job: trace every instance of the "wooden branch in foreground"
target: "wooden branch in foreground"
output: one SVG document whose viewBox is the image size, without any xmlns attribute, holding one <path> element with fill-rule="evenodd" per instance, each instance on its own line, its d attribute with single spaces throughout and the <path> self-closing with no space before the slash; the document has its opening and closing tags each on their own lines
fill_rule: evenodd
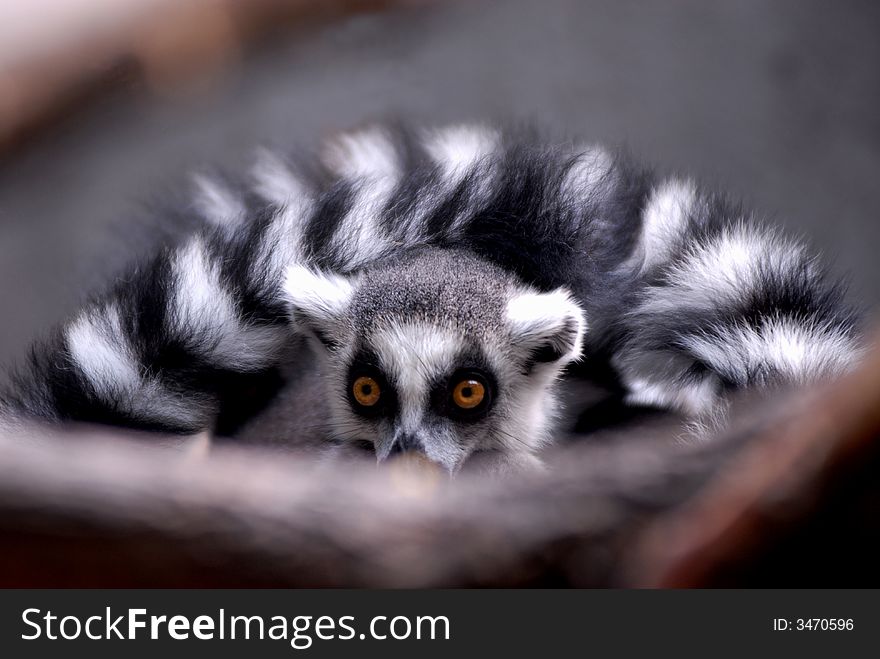
<svg viewBox="0 0 880 659">
<path fill-rule="evenodd" d="M 755 432 L 755 436 L 698 497 L 661 516 L 645 530 L 627 568 L 626 580 L 633 585 L 657 587 L 685 587 L 741 584 L 744 578 L 772 578 L 775 583 L 841 585 L 839 579 L 852 577 L 876 584 L 880 571 L 874 559 L 862 564 L 858 556 L 875 555 L 880 546 L 880 348 L 880 335 L 860 368 L 849 376 L 794 398 L 777 417 Z M 761 557 L 775 552 L 774 560 L 782 566 L 760 566 Z M 802 543 L 790 542 L 785 552 L 778 549 L 790 538 Z"/>
<path fill-rule="evenodd" d="M 507 479 L 464 477 L 452 482 L 404 463 L 379 471 L 371 463 L 330 466 L 310 456 L 258 447 L 219 447 L 203 458 L 197 452 L 155 448 L 156 436 L 135 440 L 107 430 L 27 437 L 19 433 L 0 442 L 0 586 L 357 586 L 390 587 L 555 585 L 592 586 L 774 585 L 780 566 L 796 558 L 813 566 L 813 575 L 801 573 L 801 583 L 815 583 L 818 573 L 835 586 L 877 583 L 876 550 L 878 531 L 876 476 L 880 422 L 880 357 L 876 351 L 858 371 L 838 382 L 754 408 L 725 436 L 697 445 L 683 445 L 651 431 L 609 442 L 581 442 L 552 451 L 547 472 Z M 849 571 L 814 572 L 835 544 L 849 554 Z M 828 520 L 837 520 L 830 538 Z"/>
<path fill-rule="evenodd" d="M 330 472 L 301 457 L 251 450 L 224 450 L 204 460 L 186 460 L 172 451 L 151 450 L 117 438 L 82 437 L 44 443 L 5 445 L 0 455 L 0 585 L 109 585 L 143 586 L 168 585 L 417 586 L 516 584 L 546 581 L 550 568 L 564 581 L 599 583 L 608 579 L 615 551 L 598 551 L 624 535 L 637 508 L 623 502 L 619 489 L 633 476 L 660 487 L 651 473 L 638 474 L 645 447 L 605 454 L 604 459 L 570 460 L 552 476 L 500 481 L 466 480 L 450 483 L 395 468 L 380 472 L 363 464 Z M 615 480 L 596 471 L 622 459 L 633 463 L 627 475 Z M 687 480 L 687 474 L 663 475 Z"/>
</svg>

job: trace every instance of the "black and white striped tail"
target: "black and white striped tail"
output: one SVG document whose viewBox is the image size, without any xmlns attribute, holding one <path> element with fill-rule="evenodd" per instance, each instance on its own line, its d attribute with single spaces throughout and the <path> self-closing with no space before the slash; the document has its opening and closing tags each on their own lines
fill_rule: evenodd
<svg viewBox="0 0 880 659">
<path fill-rule="evenodd" d="M 672 408 L 695 416 L 711 410 L 723 392 L 781 384 L 800 384 L 843 373 L 854 364 L 860 353 L 854 313 L 845 305 L 842 287 L 834 282 L 804 246 L 758 224 L 720 198 L 701 193 L 692 182 L 671 179 L 655 187 L 645 205 L 641 242 L 631 266 L 639 270 L 639 285 L 631 308 L 623 317 L 625 340 L 615 359 L 633 403 Z"/>
<path fill-rule="evenodd" d="M 76 420 L 174 432 L 193 432 L 210 426 L 217 413 L 219 389 L 226 378 L 235 374 L 257 372 L 270 366 L 285 340 L 284 307 L 276 303 L 273 290 L 257 282 L 250 273 L 231 266 L 230 252 L 246 248 L 207 233 L 195 236 L 178 248 L 167 250 L 120 282 L 111 292 L 88 305 L 47 340 L 33 347 L 27 367 L 19 372 L 13 393 L 5 400 L 5 413 L 51 420 Z"/>
<path fill-rule="evenodd" d="M 318 165 L 306 173 L 272 152 L 261 152 L 248 182 L 224 176 L 196 176 L 197 195 L 193 204 L 168 214 L 195 213 L 204 228 L 175 247 L 170 247 L 123 278 L 110 291 L 87 304 L 78 314 L 32 348 L 28 362 L 17 372 L 11 389 L 0 397 L 0 423 L 28 419 L 93 422 L 187 434 L 215 426 L 224 390 L 234 390 L 246 377 L 272 369 L 291 340 L 291 320 L 281 291 L 287 275 L 296 265 L 342 273 L 353 272 L 377 259 L 429 240 L 428 216 L 450 195 L 462 189 L 464 179 L 473 173 L 489 142 L 477 129 L 456 129 L 425 138 L 422 163 L 432 171 L 427 178 L 418 173 L 407 178 L 408 138 L 377 128 L 339 137 L 327 146 Z M 447 236 L 452 227 L 439 224 L 433 238 Z M 397 208 L 390 222 L 383 221 L 388 206 Z"/>
<path fill-rule="evenodd" d="M 588 353 L 609 354 L 633 402 L 699 413 L 711 407 L 722 391 L 783 381 L 800 382 L 846 370 L 859 355 L 854 320 L 836 287 L 804 248 L 751 221 L 735 208 L 686 181 L 656 182 L 650 173 L 599 147 L 550 147 L 488 128 L 465 126 L 416 134 L 373 128 L 340 137 L 325 148 L 319 165 L 303 172 L 272 153 L 262 153 L 249 182 L 199 177 L 199 194 L 192 208 L 206 228 L 134 271 L 35 348 L 11 393 L 2 399 L 0 417 L 90 421 L 187 433 L 214 425 L 224 387 L 242 377 L 272 369 L 292 334 L 281 287 L 293 265 L 347 275 L 375 261 L 424 244 L 468 249 L 512 271 L 540 290 L 568 287 L 589 316 Z"/>
</svg>

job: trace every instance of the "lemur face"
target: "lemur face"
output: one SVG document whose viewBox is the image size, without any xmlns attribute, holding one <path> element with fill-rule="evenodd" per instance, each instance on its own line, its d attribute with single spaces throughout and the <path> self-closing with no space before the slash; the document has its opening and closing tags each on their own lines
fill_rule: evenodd
<svg viewBox="0 0 880 659">
<path fill-rule="evenodd" d="M 325 275 L 302 268 L 291 269 L 286 285 L 295 328 L 312 336 L 324 363 L 326 395 L 331 416 L 328 420 L 329 435 L 340 441 L 364 443 L 371 447 L 380 462 L 400 452 L 417 451 L 454 474 L 473 453 L 530 454 L 540 446 L 551 426 L 557 405 L 553 385 L 565 365 L 579 355 L 585 326 L 582 310 L 563 290 L 540 294 L 501 270 L 465 252 L 424 250 L 393 262 L 383 264 L 349 277 Z"/>
</svg>

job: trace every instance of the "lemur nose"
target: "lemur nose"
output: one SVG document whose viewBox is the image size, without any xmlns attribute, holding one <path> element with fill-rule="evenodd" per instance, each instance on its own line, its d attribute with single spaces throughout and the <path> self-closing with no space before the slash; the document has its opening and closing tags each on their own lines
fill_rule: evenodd
<svg viewBox="0 0 880 659">
<path fill-rule="evenodd" d="M 414 433 L 400 432 L 395 438 L 389 453 L 389 457 L 410 451 L 417 451 L 421 450 L 421 443 Z"/>
</svg>

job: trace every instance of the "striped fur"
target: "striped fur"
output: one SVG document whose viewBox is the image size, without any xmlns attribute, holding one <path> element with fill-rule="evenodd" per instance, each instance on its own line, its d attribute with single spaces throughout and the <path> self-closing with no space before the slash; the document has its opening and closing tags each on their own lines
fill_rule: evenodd
<svg viewBox="0 0 880 659">
<path fill-rule="evenodd" d="M 5 417 L 87 421 L 174 432 L 193 432 L 216 424 L 226 400 L 247 377 L 267 373 L 277 365 L 297 330 L 297 316 L 289 318 L 285 293 L 318 272 L 347 276 L 425 247 L 465 250 L 503 269 L 536 291 L 568 290 L 589 321 L 580 373 L 612 373 L 631 402 L 698 414 L 711 409 L 726 390 L 782 382 L 802 382 L 846 370 L 859 355 L 854 316 L 843 301 L 842 292 L 803 247 L 758 224 L 737 207 L 687 181 L 660 178 L 621 155 L 595 147 L 548 146 L 531 137 L 484 127 L 462 126 L 419 133 L 375 128 L 337 138 L 306 168 L 269 151 L 261 153 L 248 179 L 199 175 L 195 203 L 174 212 L 199 215 L 201 230 L 136 267 L 35 348 L 2 402 Z"/>
</svg>

